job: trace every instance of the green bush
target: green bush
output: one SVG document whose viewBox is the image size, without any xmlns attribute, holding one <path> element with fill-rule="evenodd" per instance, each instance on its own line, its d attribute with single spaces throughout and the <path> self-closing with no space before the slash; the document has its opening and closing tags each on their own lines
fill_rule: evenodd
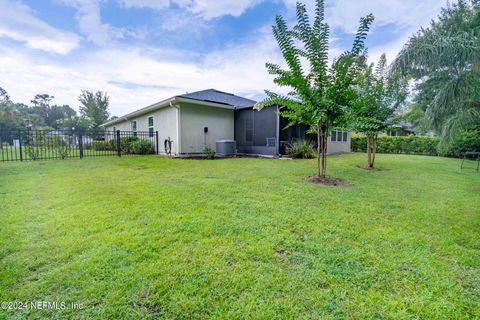
<svg viewBox="0 0 480 320">
<path fill-rule="evenodd" d="M 439 139 L 434 137 L 410 136 L 401 136 L 397 137 L 385 136 L 380 136 L 377 140 L 377 153 L 409 154 L 428 155 L 433 156 L 438 155 L 438 151 Z M 357 152 L 366 152 L 366 137 L 356 135 L 352 135 L 351 143 L 352 151 Z"/>
<path fill-rule="evenodd" d="M 155 153 L 154 146 L 150 141 L 146 140 L 136 140 L 132 142 L 131 141 L 130 146 L 131 150 L 133 154 L 145 155 L 146 154 L 151 154 Z"/>
<path fill-rule="evenodd" d="M 98 151 L 112 151 L 116 150 L 115 141 L 116 140 L 111 140 L 109 141 L 92 141 L 91 146 L 92 149 Z"/>
<path fill-rule="evenodd" d="M 135 152 L 133 152 L 132 143 L 140 140 L 138 139 L 140 138 L 133 136 L 129 137 L 124 137 L 120 138 L 120 148 L 122 153 L 127 154 L 131 154 Z"/>
<path fill-rule="evenodd" d="M 206 155 L 207 159 L 212 160 L 215 158 L 215 150 L 209 145 L 205 145 L 203 149 L 203 153 Z"/>
<path fill-rule="evenodd" d="M 286 149 L 287 154 L 293 158 L 302 159 L 308 159 L 315 158 L 316 154 L 314 149 L 310 141 L 308 141 L 304 139 L 294 139 L 287 147 L 287 151 Z"/>
<path fill-rule="evenodd" d="M 454 157 L 460 157 L 466 152 L 480 152 L 480 129 L 475 129 L 473 130 L 463 131 L 455 138 L 453 142 L 449 143 L 444 142 L 439 144 L 439 154 L 443 156 Z"/>
</svg>

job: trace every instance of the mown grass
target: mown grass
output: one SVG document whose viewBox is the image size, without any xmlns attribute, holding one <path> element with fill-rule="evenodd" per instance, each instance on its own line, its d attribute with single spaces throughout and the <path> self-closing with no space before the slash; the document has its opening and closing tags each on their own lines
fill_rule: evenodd
<svg viewBox="0 0 480 320">
<path fill-rule="evenodd" d="M 83 303 L 82 310 L 0 310 L 0 318 L 162 319 L 471 319 L 480 317 L 480 175 L 473 170 L 460 170 L 459 160 L 431 157 L 391 155 L 378 155 L 378 164 L 385 171 L 367 171 L 356 167 L 366 162 L 363 154 L 330 157 L 329 174 L 354 184 L 348 188 L 306 184 L 306 178 L 316 170 L 314 160 L 285 161 L 261 159 L 236 159 L 212 161 L 173 160 L 152 156 L 0 164 L 0 301 L 53 301 Z"/>
</svg>

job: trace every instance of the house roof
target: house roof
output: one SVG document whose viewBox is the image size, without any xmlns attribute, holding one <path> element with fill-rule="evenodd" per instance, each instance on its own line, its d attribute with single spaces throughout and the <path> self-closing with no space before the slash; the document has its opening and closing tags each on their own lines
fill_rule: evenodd
<svg viewBox="0 0 480 320">
<path fill-rule="evenodd" d="M 195 100 L 218 103 L 227 105 L 238 108 L 244 108 L 253 106 L 256 102 L 256 101 L 238 96 L 231 93 L 224 92 L 214 89 L 209 89 L 205 90 L 199 91 L 178 96 L 179 97 Z"/>
<path fill-rule="evenodd" d="M 256 103 L 256 101 L 234 95 L 235 94 L 220 91 L 215 89 L 204 90 L 175 96 L 149 106 L 140 109 L 111 121 L 108 121 L 100 126 L 106 126 L 116 124 L 158 109 L 167 106 L 172 103 L 180 101 L 191 100 L 202 102 L 202 104 L 231 109 L 233 110 L 251 107 Z"/>
</svg>

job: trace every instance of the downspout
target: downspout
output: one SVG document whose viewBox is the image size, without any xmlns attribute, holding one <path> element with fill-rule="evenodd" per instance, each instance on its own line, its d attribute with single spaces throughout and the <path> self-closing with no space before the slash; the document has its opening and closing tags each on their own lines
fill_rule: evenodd
<svg viewBox="0 0 480 320">
<path fill-rule="evenodd" d="M 171 100 L 169 103 L 170 107 L 175 108 L 176 110 L 177 126 L 177 150 L 176 150 L 178 155 L 182 154 L 181 153 L 181 135 L 180 137 L 181 131 L 181 127 L 180 110 L 180 106 L 176 105 L 173 104 Z"/>
</svg>

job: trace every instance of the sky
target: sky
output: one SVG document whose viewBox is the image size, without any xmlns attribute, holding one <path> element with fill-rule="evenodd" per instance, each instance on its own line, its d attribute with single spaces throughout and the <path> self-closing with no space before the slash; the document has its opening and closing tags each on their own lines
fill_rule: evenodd
<svg viewBox="0 0 480 320">
<path fill-rule="evenodd" d="M 0 86 L 8 92 L 14 102 L 29 103 L 36 94 L 47 93 L 55 97 L 52 103 L 69 105 L 78 110 L 78 97 L 83 90 L 107 92 L 110 97 L 110 114 L 119 116 L 178 94 L 212 88 L 258 100 L 262 98 L 265 89 L 281 92 L 273 83 L 265 68 L 265 62 L 282 63 L 280 52 L 270 30 L 276 15 L 281 14 L 292 25 L 295 21 L 295 0 L 0 0 Z M 412 33 L 425 26 L 438 15 L 447 0 L 326 0 L 327 20 L 331 29 L 330 54 L 331 59 L 350 48 L 360 17 L 373 13 L 376 18 L 367 41 L 370 60 L 375 62 L 384 51 L 391 62 Z M 313 15 L 314 0 L 304 0 Z"/>
</svg>

